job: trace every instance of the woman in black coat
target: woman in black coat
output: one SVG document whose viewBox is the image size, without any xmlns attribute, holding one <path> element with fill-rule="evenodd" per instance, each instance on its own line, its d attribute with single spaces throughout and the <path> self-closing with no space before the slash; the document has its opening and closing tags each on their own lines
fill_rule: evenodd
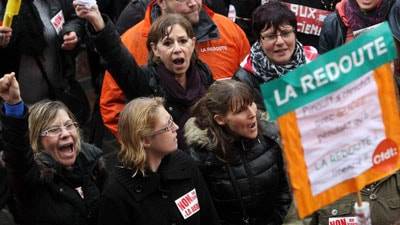
<svg viewBox="0 0 400 225">
<path fill-rule="evenodd" d="M 194 117 L 189 119 L 185 127 L 185 136 L 191 155 L 199 165 L 207 183 L 218 213 L 222 220 L 222 224 L 237 225 L 247 224 L 258 225 L 281 225 L 291 203 L 291 196 L 284 168 L 281 149 L 277 143 L 278 132 L 275 126 L 259 119 L 252 91 L 246 84 L 233 80 L 215 81 L 207 93 L 194 108 Z"/>
<path fill-rule="evenodd" d="M 127 99 L 132 99 L 142 96 L 160 96 L 166 98 L 166 108 L 180 127 L 184 127 L 183 126 L 189 117 L 189 109 L 201 98 L 212 81 L 211 73 L 206 65 L 197 59 L 194 51 L 195 43 L 195 37 L 190 22 L 181 15 L 175 14 L 170 14 L 159 17 L 156 21 L 152 23 L 148 37 L 147 44 L 150 54 L 150 61 L 148 65 L 142 68 L 138 66 L 136 62 L 129 52 L 121 42 L 118 34 L 113 25 L 107 18 L 105 23 L 96 5 L 88 9 L 84 6 L 75 4 L 75 8 L 78 16 L 84 18 L 90 22 L 91 26 L 88 30 L 88 34 L 94 42 L 97 50 L 107 63 L 107 70 L 110 71 L 114 79 L 123 91 Z M 184 143 L 182 136 L 182 132 L 178 130 L 178 146 L 182 147 Z"/>
<path fill-rule="evenodd" d="M 121 147 L 119 154 L 120 163 L 104 190 L 100 205 L 99 225 L 108 225 L 112 224 L 125 225 L 158 225 L 171 224 L 194 225 L 210 225 L 219 224 L 217 215 L 206 185 L 197 167 L 187 154 L 177 149 L 177 126 L 170 115 L 163 106 L 163 100 L 158 97 L 153 98 L 143 97 L 129 102 L 120 114 L 119 127 Z"/>
<path fill-rule="evenodd" d="M 21 100 L 18 83 L 13 73 L 4 75 L 0 80 L 0 95 L 5 103 L 0 113 L 1 120 L 3 127 L 3 134 L 5 160 L 11 182 L 10 187 L 16 197 L 18 219 L 17 223 L 23 225 L 33 224 L 38 225 L 69 225 L 73 224 L 80 225 L 95 225 L 97 220 L 97 205 L 101 187 L 105 177 L 104 165 L 101 165 L 100 158 L 102 154 L 101 150 L 91 145 L 81 142 L 78 126 L 72 113 L 60 102 L 47 101 L 34 104 L 29 111 Z"/>
</svg>

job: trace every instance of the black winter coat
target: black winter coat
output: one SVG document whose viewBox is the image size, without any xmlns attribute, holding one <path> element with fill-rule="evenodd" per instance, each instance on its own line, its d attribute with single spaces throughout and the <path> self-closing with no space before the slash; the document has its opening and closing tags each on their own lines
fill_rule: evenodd
<svg viewBox="0 0 400 225">
<path fill-rule="evenodd" d="M 166 102 L 165 107 L 179 127 L 183 127 L 189 116 L 190 107 L 195 103 L 189 104 L 174 98 L 160 82 L 160 76 L 170 76 L 170 74 L 159 74 L 157 71 L 159 64 L 151 64 L 144 67 L 139 67 L 132 56 L 120 40 L 119 35 L 111 21 L 105 16 L 106 26 L 100 33 L 94 35 L 89 26 L 87 30 L 88 34 L 95 45 L 99 53 L 104 59 L 107 64 L 106 68 L 121 89 L 128 100 L 144 96 L 159 96 L 165 98 Z M 201 79 L 201 84 L 197 85 L 203 85 L 205 89 L 213 82 L 212 74 L 207 65 L 198 60 L 191 64 L 192 71 L 198 71 Z M 178 146 L 183 147 L 182 128 L 178 131 Z M 198 98 L 203 97 L 198 95 Z"/>
<path fill-rule="evenodd" d="M 234 142 L 231 149 L 233 158 L 227 163 L 219 159 L 214 152 L 215 148 L 206 130 L 199 129 L 195 123 L 192 117 L 185 127 L 185 136 L 192 158 L 199 164 L 201 172 L 205 178 L 218 213 L 222 220 L 222 224 L 245 224 L 242 222 L 244 214 L 248 214 L 249 224 L 258 225 L 278 225 L 282 224 L 291 203 L 291 196 L 284 168 L 281 149 L 274 139 L 277 139 L 277 131 L 275 127 L 268 123 L 268 127 L 262 128 L 262 133 L 254 140 L 241 139 Z"/>
<path fill-rule="evenodd" d="M 27 225 L 94 225 L 97 219 L 97 205 L 100 194 L 101 178 L 105 171 L 99 168 L 105 168 L 99 165 L 99 159 L 102 153 L 100 149 L 88 144 L 82 143 L 80 152 L 77 158 L 72 171 L 68 171 L 53 160 L 50 155 L 42 152 L 34 155 L 29 143 L 28 133 L 27 112 L 23 118 L 7 117 L 1 113 L 1 120 L 3 124 L 3 138 L 5 142 L 5 159 L 11 181 L 10 187 L 17 199 L 18 224 Z M 82 198 L 76 189 L 81 187 L 84 198 Z"/>
<path fill-rule="evenodd" d="M 117 167 L 113 175 L 105 188 L 100 202 L 99 221 L 98 225 L 109 225 L 113 224 L 124 225 L 171 225 L 175 224 L 188 225 L 213 225 L 218 224 L 218 217 L 205 183 L 200 173 L 189 156 L 179 150 L 163 158 L 157 173 L 149 172 L 144 177 L 140 171 L 135 174 L 135 170 L 122 167 Z M 192 191 L 195 190 L 200 208 L 201 209 L 184 220 L 178 208 L 181 203 L 175 203 L 177 199 Z"/>
<path fill-rule="evenodd" d="M 116 22 L 116 26 L 118 31 L 121 35 L 130 28 L 132 27 L 144 19 L 145 13 L 147 6 L 150 2 L 150 0 L 133 0 L 128 3 L 119 16 L 117 21 Z"/>
</svg>

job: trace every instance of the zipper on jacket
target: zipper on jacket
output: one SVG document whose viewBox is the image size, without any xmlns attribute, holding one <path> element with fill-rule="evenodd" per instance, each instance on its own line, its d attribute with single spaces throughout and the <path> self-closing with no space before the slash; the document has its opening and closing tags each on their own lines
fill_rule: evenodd
<svg viewBox="0 0 400 225">
<path fill-rule="evenodd" d="M 251 201 L 255 200 L 255 196 L 254 195 L 256 190 L 255 186 L 254 177 L 249 166 L 246 158 L 247 152 L 246 148 L 245 147 L 243 139 L 241 140 L 242 150 L 241 152 L 240 150 L 240 156 L 244 166 L 244 168 L 248 177 L 249 181 L 250 197 Z"/>
</svg>

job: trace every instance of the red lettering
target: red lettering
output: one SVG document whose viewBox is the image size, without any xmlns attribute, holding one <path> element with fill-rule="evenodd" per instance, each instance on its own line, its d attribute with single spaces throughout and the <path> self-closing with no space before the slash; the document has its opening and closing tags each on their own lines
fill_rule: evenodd
<svg viewBox="0 0 400 225">
<path fill-rule="evenodd" d="M 196 211 L 200 208 L 199 205 L 200 204 L 196 204 L 191 207 L 192 211 Z"/>
<path fill-rule="evenodd" d="M 346 219 L 345 218 L 341 218 L 343 219 L 339 219 L 334 221 L 329 222 L 329 225 L 346 225 L 347 223 L 346 224 Z"/>
<path fill-rule="evenodd" d="M 197 199 L 197 195 L 195 193 L 191 193 L 193 194 L 191 197 L 192 200 L 196 200 Z"/>
<path fill-rule="evenodd" d="M 185 208 L 185 207 L 182 201 L 181 201 L 177 204 L 180 209 L 180 210 L 184 210 Z"/>
<path fill-rule="evenodd" d="M 183 197 L 178 204 L 179 208 L 182 210 L 189 206 L 192 201 L 191 197 L 188 195 L 187 195 Z"/>
<path fill-rule="evenodd" d="M 193 212 L 189 209 L 187 209 L 186 211 L 185 209 L 185 214 L 188 216 Z"/>
<path fill-rule="evenodd" d="M 187 195 L 183 198 L 186 199 L 188 205 L 192 203 L 192 198 L 188 195 Z"/>
</svg>

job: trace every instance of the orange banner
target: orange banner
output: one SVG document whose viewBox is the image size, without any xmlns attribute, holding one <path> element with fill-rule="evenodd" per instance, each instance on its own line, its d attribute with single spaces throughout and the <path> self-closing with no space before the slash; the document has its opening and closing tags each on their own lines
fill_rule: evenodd
<svg viewBox="0 0 400 225">
<path fill-rule="evenodd" d="M 400 143 L 400 117 L 396 89 L 394 84 L 393 73 L 390 64 L 385 64 L 332 94 L 282 116 L 278 119 L 287 167 L 295 199 L 297 204 L 299 216 L 303 218 L 317 210 L 351 193 L 359 191 L 365 186 L 381 179 L 397 171 L 400 167 L 400 156 L 398 147 Z"/>
</svg>

